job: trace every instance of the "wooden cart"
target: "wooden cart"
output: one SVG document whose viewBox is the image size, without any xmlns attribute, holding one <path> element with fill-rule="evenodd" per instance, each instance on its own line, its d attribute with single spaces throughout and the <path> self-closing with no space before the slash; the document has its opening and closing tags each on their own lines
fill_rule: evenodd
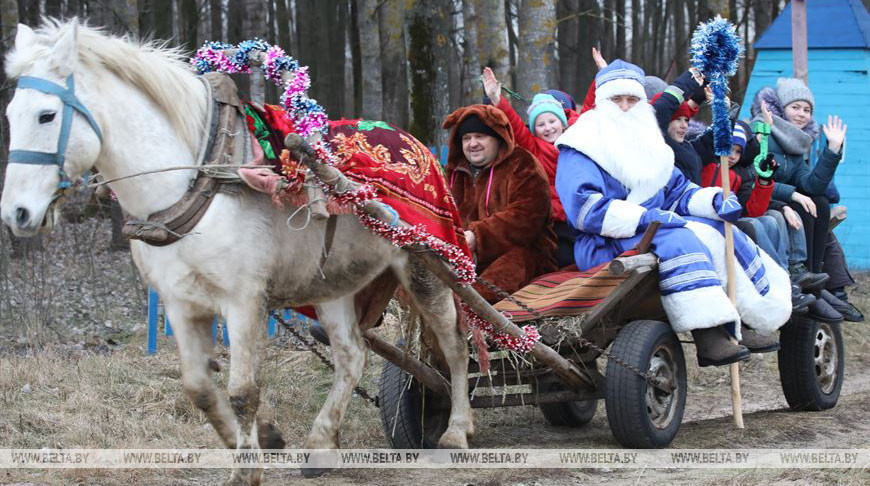
<svg viewBox="0 0 870 486">
<path fill-rule="evenodd" d="M 610 273 L 627 276 L 622 283 L 597 305 L 583 314 L 538 322 L 542 338 L 528 354 L 526 362 L 520 365 L 506 357 L 494 357 L 489 375 L 481 375 L 479 365 L 471 360 L 469 368 L 473 407 L 480 408 L 528 405 L 539 407 L 547 420 L 554 425 L 577 427 L 588 423 L 595 413 L 598 399 L 604 399 L 610 427 L 619 444 L 632 448 L 653 448 L 669 446 L 679 429 L 686 401 L 687 381 L 685 361 L 682 345 L 666 320 L 658 290 L 657 257 L 647 251 L 656 227 L 648 229 L 638 248 L 639 254 L 617 259 L 609 264 Z M 384 430 L 391 445 L 397 448 L 434 447 L 447 425 L 450 402 L 446 368 L 434 359 L 422 361 L 369 330 L 364 335 L 371 349 L 386 359 L 380 382 L 379 402 Z M 843 380 L 844 360 L 843 341 L 839 324 L 820 323 L 797 315 L 780 330 L 779 368 L 783 391 L 792 410 L 823 410 L 836 405 Z M 491 323 L 497 330 L 518 337 L 523 331 L 469 287 L 461 286 L 450 268 L 425 248 L 410 248 L 410 254 L 452 289 L 477 315 Z M 337 169 L 319 163 L 308 146 L 298 135 L 290 134 L 284 144 L 323 181 L 329 181 L 339 193 L 353 186 Z M 394 214 L 377 202 L 367 202 L 363 210 L 373 217 L 389 222 Z M 367 329 L 376 315 L 363 316 L 363 329 Z M 385 308 L 390 294 L 384 301 L 373 304 L 372 308 Z M 604 356 L 603 375 L 597 361 Z"/>
</svg>

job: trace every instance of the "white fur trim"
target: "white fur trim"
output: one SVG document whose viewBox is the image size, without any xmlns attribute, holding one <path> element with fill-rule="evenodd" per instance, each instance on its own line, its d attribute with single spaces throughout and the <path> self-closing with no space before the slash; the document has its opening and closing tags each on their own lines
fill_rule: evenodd
<svg viewBox="0 0 870 486">
<path fill-rule="evenodd" d="M 591 159 L 604 171 L 623 185 L 628 191 L 627 201 L 637 204 L 645 202 L 666 186 L 673 174 L 674 156 L 672 149 L 665 143 L 657 124 L 652 106 L 641 101 L 625 114 L 610 99 L 604 99 L 595 109 L 586 112 L 556 140 L 556 147 L 567 146 L 579 151 Z"/>
<path fill-rule="evenodd" d="M 703 329 L 715 327 L 730 322 L 735 322 L 739 320 L 737 309 L 732 305 L 726 294 L 720 286 L 704 287 L 662 296 L 662 303 L 672 328 L 676 332 L 684 332 L 696 329 Z"/>
<path fill-rule="evenodd" d="M 642 103 L 647 100 L 645 91 L 642 84 L 635 80 L 623 78 L 609 81 L 605 83 L 601 86 L 596 88 L 596 106 L 602 100 L 611 98 L 620 95 L 629 95 L 639 97 Z"/>
<path fill-rule="evenodd" d="M 721 193 L 722 189 L 718 187 L 708 187 L 697 190 L 691 197 L 688 202 L 687 208 L 690 215 L 712 219 L 718 221 L 722 221 L 713 207 L 713 200 L 716 194 Z"/>
<path fill-rule="evenodd" d="M 760 294 L 739 264 L 735 264 L 737 308 L 741 318 L 748 325 L 761 334 L 770 334 L 787 322 L 790 317 L 792 308 L 791 299 L 791 286 L 787 272 L 777 265 L 764 251 L 759 248 L 770 287 L 766 297 Z M 690 220 L 686 225 L 708 248 L 713 258 L 713 263 L 721 282 L 726 286 L 727 276 L 725 265 L 724 236 L 711 226 Z"/>
<path fill-rule="evenodd" d="M 646 209 L 635 204 L 614 198 L 610 203 L 604 217 L 601 228 L 601 232 L 602 236 L 614 238 L 625 238 L 634 236 L 637 232 L 637 228 L 640 219 Z"/>
</svg>

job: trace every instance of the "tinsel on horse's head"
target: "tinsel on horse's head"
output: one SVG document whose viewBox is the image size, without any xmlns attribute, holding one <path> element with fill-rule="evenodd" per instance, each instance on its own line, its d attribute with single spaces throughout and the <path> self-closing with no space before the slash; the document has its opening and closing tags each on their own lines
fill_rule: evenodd
<svg viewBox="0 0 870 486">
<path fill-rule="evenodd" d="M 731 125 L 728 116 L 728 107 L 726 101 L 727 77 L 734 75 L 737 71 L 739 58 L 742 54 L 742 47 L 734 25 L 720 16 L 700 25 L 693 34 L 690 50 L 692 65 L 702 73 L 709 81 L 714 94 L 713 107 L 714 149 L 715 154 L 720 156 L 731 154 Z"/>
</svg>

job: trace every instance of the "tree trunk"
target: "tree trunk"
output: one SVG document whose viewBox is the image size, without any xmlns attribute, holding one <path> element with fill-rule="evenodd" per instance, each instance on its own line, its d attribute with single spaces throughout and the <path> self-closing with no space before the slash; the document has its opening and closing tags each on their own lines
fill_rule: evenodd
<svg viewBox="0 0 870 486">
<path fill-rule="evenodd" d="M 225 37 L 223 30 L 223 0 L 209 0 L 210 10 L 210 24 L 211 36 L 210 40 L 215 41 L 222 41 Z M 284 0 L 278 0 L 280 5 Z"/>
<path fill-rule="evenodd" d="M 615 17 L 615 5 L 617 0 L 604 0 L 602 12 L 603 22 L 602 53 L 608 61 L 612 60 L 616 58 L 615 25 L 614 21 Z"/>
<path fill-rule="evenodd" d="M 477 19 L 479 58 L 481 66 L 488 66 L 492 68 L 496 77 L 507 85 L 510 74 L 510 57 L 508 41 L 508 27 L 506 23 L 506 15 L 503 0 L 475 0 L 475 10 L 478 14 Z"/>
<path fill-rule="evenodd" d="M 479 103 L 483 96 L 482 84 L 479 77 L 480 77 L 482 70 L 479 57 L 478 30 L 477 12 L 474 0 L 462 0 L 464 33 L 463 60 L 463 64 L 465 75 L 465 80 L 461 105 L 466 105 L 475 103 Z"/>
<path fill-rule="evenodd" d="M 616 45 L 616 58 L 625 59 L 627 58 L 626 45 L 626 29 L 625 0 L 616 0 L 615 13 Z"/>
<path fill-rule="evenodd" d="M 278 39 L 277 40 L 278 44 L 284 49 L 287 54 L 295 57 L 295 46 L 291 42 L 291 33 L 292 13 L 287 5 L 287 0 L 276 0 L 276 18 Z M 215 2 L 220 0 L 211 0 Z"/>
<path fill-rule="evenodd" d="M 575 14 L 579 13 L 579 0 L 563 0 L 556 3 L 558 54 L 558 89 L 567 92 L 576 98 L 579 84 L 577 65 L 582 62 L 581 54 L 578 49 L 579 45 L 579 20 Z"/>
<path fill-rule="evenodd" d="M 430 20 L 432 24 L 430 32 L 433 56 L 435 78 L 434 91 L 434 97 L 431 101 L 433 105 L 432 124 L 434 131 L 434 136 L 432 140 L 436 146 L 440 147 L 447 144 L 448 132 L 441 129 L 441 124 L 448 114 L 450 107 L 450 93 L 449 64 L 451 46 L 449 41 L 450 27 L 449 15 L 452 9 L 452 0 L 426 0 L 427 5 L 430 9 Z"/>
<path fill-rule="evenodd" d="M 383 86 L 382 98 L 384 116 L 385 120 L 402 127 L 409 127 L 409 101 L 408 68 L 410 61 L 410 54 L 406 60 L 404 25 L 407 0 L 386 0 L 380 5 L 379 14 L 379 29 L 380 35 L 382 79 L 387 81 Z"/>
<path fill-rule="evenodd" d="M 556 25 L 556 0 L 522 0 L 519 12 L 519 51 L 517 71 L 517 90 L 529 98 L 535 94 L 551 87 L 555 84 L 553 77 L 554 65 L 554 45 Z"/>
<path fill-rule="evenodd" d="M 675 68 L 673 75 L 678 75 L 688 68 L 688 38 L 686 34 L 685 13 L 685 4 L 684 0 L 673 0 L 674 10 L 673 22 L 674 32 L 674 43 L 675 49 L 671 54 L 673 58 L 672 62 Z"/>
<path fill-rule="evenodd" d="M 638 65 L 642 65 L 643 61 L 641 50 L 643 45 L 642 35 L 641 14 L 641 4 L 640 0 L 631 0 L 631 25 L 632 29 L 631 44 L 631 56 L 632 62 Z"/>
<path fill-rule="evenodd" d="M 14 0 L 0 0 L 0 20 L 2 20 L 2 43 L 0 43 L 0 58 L 4 57 L 13 44 L 17 25 L 23 19 L 19 18 L 19 4 Z M 41 236 L 26 238 L 16 238 L 8 227 L 4 225 L 4 229 L 10 242 L 10 258 L 24 258 L 29 252 L 43 249 Z M 0 160 L 0 187 L 4 183 L 7 160 L 6 153 L 8 137 L 8 122 L 3 116 L 0 120 L 2 143 L 0 150 L 4 153 Z M 7 89 L 0 91 L 0 102 L 4 107 L 8 105 L 14 90 Z M 0 69 L 0 84 L 7 85 L 6 72 Z"/>
<path fill-rule="evenodd" d="M 50 17 L 59 18 L 61 17 L 61 8 L 62 4 L 61 0 L 45 0 L 45 10 L 43 15 Z"/>
<path fill-rule="evenodd" d="M 435 132 L 432 100 L 435 93 L 434 83 L 435 79 L 434 56 L 431 41 L 433 37 L 428 19 L 428 12 L 424 5 L 417 4 L 411 13 L 408 31 L 410 43 L 408 57 L 411 75 L 411 119 L 410 132 L 420 140 L 427 144 L 432 142 L 435 137 Z"/>
<path fill-rule="evenodd" d="M 367 120 L 383 120 L 383 105 L 382 80 L 380 60 L 381 53 L 380 40 L 377 12 L 378 0 L 358 0 L 360 13 L 358 17 L 359 27 L 359 37 L 362 83 L 362 103 L 361 116 Z"/>
<path fill-rule="evenodd" d="M 38 1 L 26 0 L 18 0 L 17 10 L 18 12 L 18 21 L 32 27 L 36 27 L 38 24 L 40 13 L 40 6 Z"/>
<path fill-rule="evenodd" d="M 570 86 L 571 93 L 575 94 L 575 100 L 578 107 L 582 107 L 588 84 L 593 81 L 597 72 L 597 68 L 591 58 L 591 50 L 593 46 L 600 48 L 599 41 L 601 33 L 600 9 L 597 0 L 580 0 L 579 6 L 581 12 L 591 12 L 579 18 L 578 29 L 578 61 L 576 67 L 579 84 Z"/>
</svg>

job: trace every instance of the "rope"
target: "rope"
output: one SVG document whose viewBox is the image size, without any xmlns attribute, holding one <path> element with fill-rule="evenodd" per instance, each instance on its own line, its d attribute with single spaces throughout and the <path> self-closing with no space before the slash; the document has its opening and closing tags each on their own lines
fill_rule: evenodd
<svg viewBox="0 0 870 486">
<path fill-rule="evenodd" d="M 230 169 L 255 168 L 259 166 L 248 164 L 206 164 L 204 165 L 194 165 L 176 166 L 146 171 L 106 180 L 93 182 L 97 176 L 92 176 L 86 187 L 91 188 L 99 187 L 110 183 L 150 174 L 181 170 L 196 170 L 204 172 L 209 169 Z"/>
</svg>

